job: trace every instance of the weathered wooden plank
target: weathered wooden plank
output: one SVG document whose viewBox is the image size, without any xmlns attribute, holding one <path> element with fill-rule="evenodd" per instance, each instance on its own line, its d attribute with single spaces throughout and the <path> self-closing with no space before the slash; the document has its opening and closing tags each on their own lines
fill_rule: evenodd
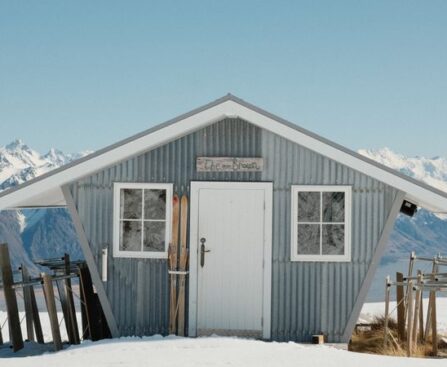
<svg viewBox="0 0 447 367">
<path fill-rule="evenodd" d="M 404 285 L 397 285 L 396 288 L 397 313 L 398 333 L 398 337 L 400 341 L 405 341 L 405 308 L 404 289 Z M 396 282 L 402 284 L 404 276 L 402 272 L 396 272 Z"/>
<path fill-rule="evenodd" d="M 60 302 L 63 315 L 64 319 L 64 323 L 66 328 L 67 334 L 70 344 L 72 344 L 72 338 L 73 340 L 72 334 L 70 318 L 68 311 L 68 308 L 66 295 L 64 281 L 62 280 L 56 280 L 56 284 Z"/>
<path fill-rule="evenodd" d="M 111 333 L 98 296 L 94 291 L 92 280 L 89 270 L 86 266 L 80 266 L 80 280 L 82 292 L 82 300 L 84 304 L 83 312 L 87 321 L 87 329 L 89 330 L 84 329 L 84 340 L 89 338 L 93 341 L 111 337 Z"/>
<path fill-rule="evenodd" d="M 419 311 L 418 315 L 419 319 L 418 323 L 419 331 L 419 338 L 421 343 L 423 343 L 425 339 L 424 330 L 424 324 L 423 305 L 423 296 L 422 289 L 420 293 L 419 307 Z M 418 272 L 418 280 L 420 286 L 422 282 L 422 280 L 423 274 L 419 269 Z"/>
<path fill-rule="evenodd" d="M 174 194 L 173 198 L 172 227 L 172 236 L 171 243 L 169 247 L 169 268 L 172 272 L 177 270 L 178 257 L 179 227 L 180 201 L 178 195 Z M 169 334 L 175 334 L 177 329 L 177 274 L 170 274 L 170 307 L 169 330 Z"/>
<path fill-rule="evenodd" d="M 33 314 L 32 307 L 31 292 L 32 286 L 28 286 L 23 288 L 23 294 L 25 310 L 26 327 L 27 333 L 27 337 L 29 341 L 34 341 L 34 333 Z M 29 274 L 27 269 L 25 265 L 21 263 L 22 282 L 29 282 Z"/>
<path fill-rule="evenodd" d="M 438 356 L 438 349 L 437 330 L 437 326 L 436 305 L 436 291 L 431 291 L 430 294 L 431 307 L 430 312 L 431 316 L 431 320 L 432 342 L 432 351 L 434 356 Z"/>
<path fill-rule="evenodd" d="M 387 276 L 385 282 L 385 310 L 384 331 L 384 346 L 386 346 L 388 338 L 388 331 L 389 313 L 390 293 L 390 278 L 391 277 Z"/>
<path fill-rule="evenodd" d="M 69 343 L 76 344 L 80 344 L 80 340 L 78 327 L 76 314 L 76 310 L 74 302 L 72 287 L 71 279 L 67 278 L 64 283 L 67 301 L 67 311 L 69 316 L 70 326 L 71 324 L 72 337 Z M 70 259 L 68 254 L 64 254 L 65 272 L 66 275 L 70 274 Z"/>
<path fill-rule="evenodd" d="M 84 340 L 88 339 L 92 339 L 91 330 L 91 323 L 89 309 L 89 303 L 92 302 L 89 291 L 86 291 L 86 287 L 88 289 L 92 286 L 88 284 L 89 278 L 87 275 L 88 270 L 85 266 L 81 266 L 79 270 L 79 279 L 81 299 L 81 306 L 82 326 L 83 330 L 82 331 L 82 337 Z"/>
<path fill-rule="evenodd" d="M 419 311 L 421 302 L 421 298 L 422 292 L 420 287 L 418 287 L 416 291 L 415 298 L 414 316 L 413 321 L 412 335 L 412 339 L 413 345 L 417 345 L 418 336 L 419 318 Z M 420 285 L 421 281 L 420 275 L 419 273 L 417 284 Z"/>
<path fill-rule="evenodd" d="M 2 274 L 4 294 L 8 317 L 10 334 L 10 338 L 14 351 L 18 351 L 24 347 L 17 302 L 15 290 L 12 288 L 13 280 L 13 275 L 10 261 L 9 250 L 7 244 L 0 244 L 0 267 Z"/>
<path fill-rule="evenodd" d="M 183 193 L 181 200 L 180 228 L 180 252 L 179 271 L 186 271 L 188 259 L 187 238 L 188 212 L 188 197 Z M 178 308 L 178 336 L 185 336 L 185 299 L 186 279 L 186 275 L 181 274 L 179 277 L 179 285 Z"/>
<path fill-rule="evenodd" d="M 44 339 L 42 329 L 39 312 L 35 295 L 34 288 L 30 287 L 31 304 L 32 308 L 33 320 L 34 324 L 34 328 L 36 336 L 36 339 L 39 344 L 44 344 Z"/>
<path fill-rule="evenodd" d="M 264 163 L 263 158 L 253 157 L 197 157 L 196 162 L 196 168 L 197 172 L 258 172 L 263 170 Z"/>
<path fill-rule="evenodd" d="M 51 276 L 45 273 L 42 273 L 43 285 L 45 300 L 49 317 L 50 324 L 53 340 L 54 346 L 56 351 L 63 349 L 62 343 L 57 314 L 53 287 L 52 280 Z"/>
<path fill-rule="evenodd" d="M 428 302 L 427 314 L 425 330 L 425 339 L 426 341 L 430 332 L 431 324 L 431 319 L 432 311 L 431 313 L 432 301 L 431 293 L 430 291 L 429 304 Z M 434 258 L 432 266 L 432 273 L 431 280 L 435 281 L 435 274 L 437 273 L 438 269 L 437 263 L 436 262 Z M 436 298 L 436 293 L 434 298 L 435 300 Z"/>
<path fill-rule="evenodd" d="M 408 287 L 407 288 L 407 356 L 411 358 L 412 352 L 413 340 L 412 336 L 413 318 L 413 307 L 414 303 L 413 296 L 413 284 L 410 280 Z"/>
</svg>

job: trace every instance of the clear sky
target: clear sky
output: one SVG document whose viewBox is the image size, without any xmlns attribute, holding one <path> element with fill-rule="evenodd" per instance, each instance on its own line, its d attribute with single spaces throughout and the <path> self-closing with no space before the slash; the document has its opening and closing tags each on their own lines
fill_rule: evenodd
<svg viewBox="0 0 447 367">
<path fill-rule="evenodd" d="M 447 1 L 376 0 L 372 1 L 202 1 L 43 1 L 0 0 L 0 146 L 17 137 L 24 139 L 30 146 L 43 152 L 53 146 L 68 152 L 100 148 L 199 106 L 230 92 L 269 111 L 353 149 L 387 146 L 406 155 L 447 156 Z"/>
</svg>

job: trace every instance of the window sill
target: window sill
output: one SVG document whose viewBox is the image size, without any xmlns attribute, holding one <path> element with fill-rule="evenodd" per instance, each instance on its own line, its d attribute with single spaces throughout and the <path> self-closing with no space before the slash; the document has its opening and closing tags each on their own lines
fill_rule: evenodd
<svg viewBox="0 0 447 367">
<path fill-rule="evenodd" d="M 351 256 L 349 255 L 326 256 L 316 255 L 296 255 L 291 257 L 290 261 L 295 262 L 351 262 Z"/>
<path fill-rule="evenodd" d="M 114 252 L 113 257 L 116 258 L 128 258 L 149 259 L 168 259 L 168 253 L 166 252 L 150 252 L 144 253 L 144 252 L 122 251 L 117 251 L 119 252 Z"/>
</svg>

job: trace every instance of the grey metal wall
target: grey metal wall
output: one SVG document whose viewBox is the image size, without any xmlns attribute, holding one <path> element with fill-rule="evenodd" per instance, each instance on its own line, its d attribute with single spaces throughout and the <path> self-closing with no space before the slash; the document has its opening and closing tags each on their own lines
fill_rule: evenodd
<svg viewBox="0 0 447 367">
<path fill-rule="evenodd" d="M 112 231 L 113 182 L 172 182 L 176 193 L 188 192 L 190 180 L 269 181 L 274 182 L 273 217 L 272 331 L 272 339 L 306 341 L 314 333 L 325 332 L 331 341 L 339 341 L 366 273 L 396 193 L 392 188 L 277 136 L 238 119 L 226 119 L 161 147 L 111 167 L 71 185 L 71 190 L 99 269 L 101 248 L 109 247 L 108 278 L 105 286 L 121 335 L 149 335 L 157 333 L 167 334 L 169 304 L 167 266 L 167 260 L 112 258 Z M 348 184 L 353 186 L 352 262 L 348 263 L 316 263 L 290 262 L 290 188 L 291 184 Z M 265 168 L 263 173 L 196 173 L 195 168 L 195 157 L 206 156 L 262 156 L 265 160 Z"/>
</svg>

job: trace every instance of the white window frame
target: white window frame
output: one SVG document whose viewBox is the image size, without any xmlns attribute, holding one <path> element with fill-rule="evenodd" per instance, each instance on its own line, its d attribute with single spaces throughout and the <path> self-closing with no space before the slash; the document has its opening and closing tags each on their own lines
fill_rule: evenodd
<svg viewBox="0 0 447 367">
<path fill-rule="evenodd" d="M 113 224 L 114 228 L 113 237 L 113 257 L 136 258 L 143 258 L 166 259 L 168 256 L 168 248 L 171 240 L 172 210 L 173 184 L 159 183 L 114 183 L 113 188 Z M 148 251 L 126 251 L 120 250 L 120 220 L 121 222 L 120 213 L 120 189 L 139 189 L 146 190 L 144 189 L 166 190 L 166 221 L 165 244 L 165 250 L 156 252 Z M 144 200 L 144 194 L 142 199 Z"/>
<path fill-rule="evenodd" d="M 352 214 L 352 186 L 334 185 L 292 185 L 291 188 L 291 255 L 291 261 L 325 262 L 351 262 L 351 236 Z M 345 216 L 344 218 L 345 234 L 344 255 L 325 255 L 321 254 L 317 255 L 308 255 L 298 254 L 298 201 L 298 192 L 302 191 L 309 192 L 345 192 Z M 326 224 L 322 220 L 322 200 L 320 200 L 320 221 L 313 224 Z M 322 239 L 322 232 L 320 229 L 320 251 L 321 253 Z"/>
</svg>

